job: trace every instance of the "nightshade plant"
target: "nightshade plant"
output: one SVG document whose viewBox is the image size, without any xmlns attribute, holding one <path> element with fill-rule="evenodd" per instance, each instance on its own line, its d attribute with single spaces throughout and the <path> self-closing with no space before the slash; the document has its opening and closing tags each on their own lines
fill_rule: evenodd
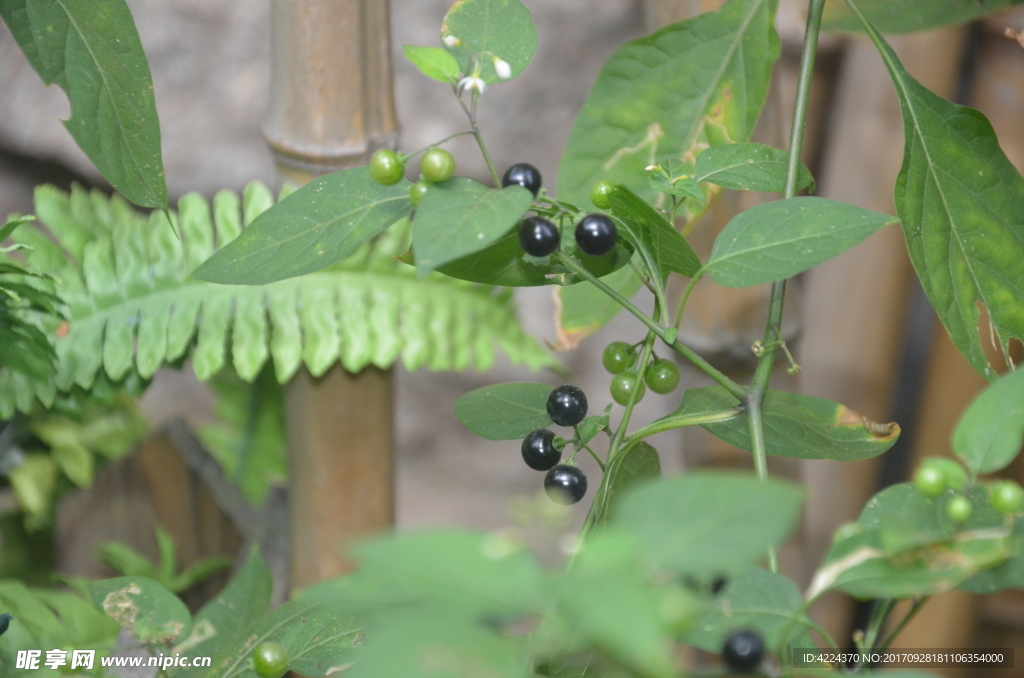
<svg viewBox="0 0 1024 678">
<path fill-rule="evenodd" d="M 720 654 L 728 670 L 774 676 L 838 675 L 835 666 L 795 666 L 793 648 L 844 647 L 806 614 L 810 605 L 829 590 L 875 601 L 871 622 L 853 641 L 860 650 L 887 648 L 895 636 L 881 633 L 897 600 L 913 600 L 912 616 L 935 594 L 957 588 L 981 593 L 1024 587 L 1024 493 L 1012 482 L 985 480 L 1014 461 L 1024 441 L 1024 372 L 998 376 L 980 348 L 978 302 L 988 310 L 993 338 L 1011 367 L 1009 341 L 1024 338 L 1024 180 L 1004 155 L 984 115 L 935 96 L 909 76 L 878 30 L 906 31 L 969 19 L 1011 2 L 810 0 L 789 148 L 783 150 L 749 142 L 779 53 L 774 0 L 737 0 L 622 46 L 603 68 L 571 134 L 554 194 L 523 163 L 503 179 L 484 142 L 476 105 L 487 89 L 524 71 L 537 44 L 536 28 L 520 0 L 461 0 L 442 21 L 441 48 L 406 46 L 405 54 L 424 74 L 450 86 L 486 162 L 493 186 L 449 173 L 450 163 L 431 146 L 421 181 L 411 184 L 394 169 L 419 154 L 382 155 L 369 166 L 323 176 L 267 209 L 191 273 L 201 281 L 265 287 L 336 264 L 364 249 L 402 241 L 397 259 L 411 274 L 508 287 L 559 285 L 561 335 L 571 345 L 625 308 L 645 329 L 610 345 L 602 356 L 622 412 L 573 386 L 518 383 L 489 386 L 461 397 L 455 412 L 468 429 L 490 440 L 523 440 L 523 458 L 567 499 L 578 501 L 596 485 L 581 534 L 564 569 L 545 570 L 512 534 L 441 530 L 378 538 L 353 549 L 360 571 L 313 587 L 270 611 L 271 579 L 256 550 L 219 597 L 192 616 L 169 590 L 142 576 L 89 583 L 91 601 L 155 652 L 214 656 L 212 669 L 169 667 L 166 675 L 200 678 L 274 675 L 287 667 L 303 675 L 387 678 L 634 676 L 648 678 L 694 675 L 675 650 L 683 644 Z M 850 248 L 897 218 L 799 192 L 815 184 L 799 160 L 818 35 L 822 25 L 866 32 L 884 58 L 900 99 L 906 128 L 905 160 L 896 187 L 896 208 L 921 282 L 954 343 L 992 384 L 965 411 L 951 440 L 957 459 L 929 459 L 910 482 L 889 487 L 870 500 L 856 522 L 842 527 L 806 591 L 778 572 L 777 551 L 797 522 L 803 495 L 796 486 L 767 476 L 767 455 L 850 461 L 881 455 L 897 440 L 899 426 L 872 422 L 836 402 L 768 389 L 780 338 L 786 280 Z M 705 276 L 729 288 L 771 283 L 771 299 L 752 383 L 738 384 L 678 339 L 678 327 L 694 283 Z M 752 454 L 755 475 L 701 471 L 663 479 L 651 435 L 695 425 Z M 723 189 L 782 193 L 784 198 L 740 212 L 719 233 L 708 260 L 700 260 L 683 235 Z M 656 394 L 672 393 L 679 377 L 666 367 L 671 352 L 689 361 L 717 384 L 683 392 L 675 412 L 641 428 L 628 428 L 645 383 Z M 14 614 L 11 629 L 25 638 L 30 594 L 2 598 Z M 667 303 L 666 280 L 675 273 L 690 280 L 677 308 Z M 593 455 L 603 474 L 590 484 L 574 462 L 580 451 Z M 652 315 L 632 301 L 642 288 L 654 298 Z M 559 237 L 537 227 L 537 218 L 552 223 Z M 394 235 L 411 225 L 410 244 Z M 4 637 L 0 659 L 12 655 Z"/>
</svg>

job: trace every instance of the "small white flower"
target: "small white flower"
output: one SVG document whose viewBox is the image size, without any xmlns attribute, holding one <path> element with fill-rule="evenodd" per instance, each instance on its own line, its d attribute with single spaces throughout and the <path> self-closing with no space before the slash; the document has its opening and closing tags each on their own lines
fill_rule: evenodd
<svg viewBox="0 0 1024 678">
<path fill-rule="evenodd" d="M 657 170 L 659 166 L 655 165 L 650 165 L 645 168 L 645 171 L 649 171 L 648 172 Z"/>
<path fill-rule="evenodd" d="M 456 37 L 452 35 L 444 36 L 443 41 L 446 45 L 450 47 L 454 47 L 459 46 L 463 44 L 461 40 Z"/>
<path fill-rule="evenodd" d="M 482 94 L 486 89 L 486 83 L 482 78 L 475 76 L 462 78 L 457 87 L 459 94 L 461 94 L 466 90 L 477 90 Z"/>
<path fill-rule="evenodd" d="M 497 76 L 503 80 L 511 79 L 512 73 L 510 65 L 505 61 L 494 56 L 493 63 Z"/>
</svg>

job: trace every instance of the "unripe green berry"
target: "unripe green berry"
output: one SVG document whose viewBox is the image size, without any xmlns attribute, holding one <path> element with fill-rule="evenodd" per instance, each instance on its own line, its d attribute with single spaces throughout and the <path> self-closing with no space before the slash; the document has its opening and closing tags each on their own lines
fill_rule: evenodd
<svg viewBox="0 0 1024 678">
<path fill-rule="evenodd" d="M 594 183 L 590 190 L 590 199 L 595 206 L 601 209 L 610 209 L 610 195 L 615 190 L 615 186 L 611 181 L 603 180 Z"/>
<path fill-rule="evenodd" d="M 404 176 L 404 165 L 396 152 L 388 149 L 383 149 L 376 152 L 372 157 L 369 164 L 369 169 L 371 177 L 377 182 L 384 185 L 393 185 L 399 182 Z"/>
<path fill-rule="evenodd" d="M 915 472 L 913 481 L 918 490 L 927 497 L 932 498 L 938 497 L 947 489 L 949 482 L 948 478 L 943 469 L 933 464 L 924 463 Z"/>
<path fill-rule="evenodd" d="M 994 508 L 1000 512 L 1005 514 L 1012 515 L 1020 513 L 1024 510 L 1024 491 L 1019 484 L 1011 480 L 1004 480 L 992 487 L 990 493 L 990 500 Z"/>
<path fill-rule="evenodd" d="M 956 495 L 949 499 L 945 508 L 947 514 L 949 518 L 958 523 L 962 523 L 969 519 L 972 512 L 972 506 L 970 501 L 966 496 L 960 495 Z"/>
<path fill-rule="evenodd" d="M 632 398 L 632 394 L 639 389 L 639 393 L 635 399 L 635 402 L 639 402 L 642 398 L 646 389 L 643 382 L 635 372 L 622 372 L 613 378 L 610 388 L 613 399 L 620 405 L 626 405 L 628 401 Z"/>
<path fill-rule="evenodd" d="M 632 346 L 624 342 L 611 342 L 604 350 L 602 356 L 602 363 L 606 370 L 613 374 L 618 374 L 624 371 L 633 365 L 636 359 L 636 353 Z"/>
<path fill-rule="evenodd" d="M 287 670 L 289 658 L 286 651 L 280 644 L 272 642 L 263 642 L 253 650 L 252 658 L 254 671 L 262 678 L 281 678 Z"/>
<path fill-rule="evenodd" d="M 427 181 L 421 181 L 414 182 L 410 188 L 410 200 L 414 207 L 418 206 L 424 196 L 428 190 L 430 185 Z"/>
<path fill-rule="evenodd" d="M 647 386 L 654 392 L 660 394 L 666 394 L 672 392 L 678 386 L 680 378 L 680 374 L 676 365 L 671 361 L 663 359 L 656 359 L 647 368 L 645 372 L 645 381 Z"/>
<path fill-rule="evenodd" d="M 421 158 L 420 165 L 420 169 L 423 179 L 432 183 L 436 183 L 445 181 L 453 175 L 456 165 L 454 157 L 448 151 L 435 147 L 426 151 Z"/>
</svg>

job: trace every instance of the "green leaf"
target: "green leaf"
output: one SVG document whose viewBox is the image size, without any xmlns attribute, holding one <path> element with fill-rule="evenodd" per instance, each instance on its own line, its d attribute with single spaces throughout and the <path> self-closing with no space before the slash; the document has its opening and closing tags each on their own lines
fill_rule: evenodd
<svg viewBox="0 0 1024 678">
<path fill-rule="evenodd" d="M 529 11 L 519 0 L 460 0 L 450 8 L 443 21 L 441 31 L 442 44 L 455 57 L 462 72 L 466 74 L 478 73 L 488 84 L 515 77 L 521 73 L 530 62 L 538 44 L 538 34 Z M 507 63 L 510 69 L 508 78 L 500 78 L 495 69 L 494 59 L 500 59 Z"/>
<path fill-rule="evenodd" d="M 1024 534 L 1024 518 L 1019 518 L 1014 523 L 1013 534 L 1010 539 L 1010 556 L 1005 562 L 992 568 L 981 571 L 958 586 L 959 589 L 965 590 L 975 593 L 993 593 L 1008 589 L 1024 589 L 1024 538 L 1020 535 Z"/>
<path fill-rule="evenodd" d="M 767 647 L 776 652 L 785 645 L 791 645 L 811 624 L 804 611 L 802 595 L 796 584 L 790 579 L 755 566 L 750 566 L 728 581 L 726 588 L 716 596 L 713 606 L 698 622 L 694 631 L 686 638 L 687 644 L 709 652 L 719 653 L 728 637 L 740 629 L 754 630 L 761 635 Z"/>
<path fill-rule="evenodd" d="M 366 166 L 327 174 L 307 184 L 261 214 L 236 238 L 224 246 L 191 274 L 197 279 L 226 284 L 258 285 L 298 276 L 325 268 L 352 254 L 361 244 L 411 212 L 412 206 L 409 196 L 409 183 L 404 179 L 391 187 L 373 181 Z"/>
<path fill-rule="evenodd" d="M 553 387 L 547 384 L 535 383 L 506 383 L 476 389 L 460 397 L 455 406 L 456 417 L 473 433 L 489 440 L 512 440 L 524 438 L 531 431 L 551 426 L 552 422 L 545 405 Z"/>
<path fill-rule="evenodd" d="M 621 499 L 631 489 L 646 481 L 653 480 L 661 476 L 660 458 L 657 449 L 642 441 L 625 449 L 611 459 L 603 474 L 586 521 L 586 530 L 606 524 L 609 520 Z"/>
<path fill-rule="evenodd" d="M 0 245 L 9 238 L 17 228 L 36 219 L 30 215 L 23 216 L 21 215 L 12 214 L 8 216 L 6 221 L 0 229 Z"/>
<path fill-rule="evenodd" d="M 154 579 L 157 575 L 152 564 L 148 559 L 127 545 L 117 542 L 106 542 L 98 547 L 98 558 L 118 572 L 123 575 L 133 577 L 143 577 Z"/>
<path fill-rule="evenodd" d="M 663 218 L 653 208 L 624 185 L 618 185 L 609 197 L 612 211 L 624 230 L 623 235 L 641 255 L 651 273 L 659 272 L 663 280 L 673 271 L 692 278 L 700 268 L 700 260 L 687 241 Z"/>
<path fill-rule="evenodd" d="M 755 205 L 732 218 L 716 239 L 711 255 L 703 269 L 718 283 L 728 287 L 744 287 L 785 279 L 807 270 L 853 247 L 884 226 L 897 221 L 893 217 L 863 209 L 851 204 L 838 202 L 816 197 L 798 197 Z"/>
<path fill-rule="evenodd" d="M 581 445 L 588 443 L 602 431 L 607 430 L 610 424 L 610 419 L 609 415 L 594 415 L 585 418 L 576 428 L 578 436 L 578 440 Z"/>
<path fill-rule="evenodd" d="M 403 52 L 407 60 L 428 77 L 439 81 L 454 83 L 458 81 L 460 73 L 458 63 L 452 55 L 443 49 L 434 47 L 422 47 L 410 45 L 403 45 Z"/>
<path fill-rule="evenodd" d="M 1023 0 L 858 0 L 858 4 L 880 31 L 887 33 L 898 33 L 925 30 L 945 25 L 966 23 L 989 14 L 1020 4 Z M 823 30 L 860 31 L 862 27 L 858 20 L 848 9 L 843 0 L 826 0 L 823 20 Z"/>
<path fill-rule="evenodd" d="M 900 429 L 897 423 L 879 424 L 840 404 L 820 398 L 787 392 L 770 390 L 766 395 L 763 407 L 763 422 L 766 450 L 769 455 L 815 459 L 830 459 L 848 461 L 871 458 L 888 450 L 899 436 Z M 719 386 L 690 389 L 684 395 L 676 415 L 722 412 L 736 406 L 736 399 Z M 726 421 L 701 424 L 704 429 L 732 445 L 750 451 L 749 425 L 745 413 Z"/>
<path fill-rule="evenodd" d="M 615 318 L 622 309 L 621 305 L 591 284 L 585 282 L 573 286 L 555 289 L 554 294 L 561 303 L 561 310 L 556 319 L 560 350 L 568 350 L 576 347 L 582 339 L 596 331 Z M 602 277 L 602 281 L 628 299 L 632 299 L 644 284 L 629 266 Z M 640 255 L 633 255 L 637 258 L 636 264 L 641 265 Z"/>
<path fill-rule="evenodd" d="M 481 250 L 495 242 L 512 229 L 532 204 L 532 193 L 518 186 L 511 186 L 501 189 L 491 189 L 479 182 L 465 177 L 455 177 L 445 182 L 431 186 L 418 205 L 413 226 L 413 249 L 417 271 L 421 276 L 447 263 Z"/>
<path fill-rule="evenodd" d="M 32 527 L 40 527 L 48 522 L 53 505 L 51 500 L 54 492 L 57 476 L 57 466 L 52 458 L 45 454 L 34 453 L 26 455 L 21 463 L 8 471 L 8 477 L 19 505 L 26 514 L 26 523 Z"/>
<path fill-rule="evenodd" d="M 782 543 L 796 524 L 803 499 L 802 491 L 792 484 L 777 480 L 760 481 L 752 475 L 700 471 L 644 484 L 623 499 L 612 519 L 614 525 L 634 532 L 640 542 L 646 558 L 653 565 L 684 574 L 719 576 L 737 571 L 742 565 L 763 559 L 770 547 Z"/>
<path fill-rule="evenodd" d="M 895 203 L 913 263 L 927 295 L 957 348 L 984 377 L 994 379 L 996 374 L 985 355 L 979 325 L 979 303 L 987 309 L 993 339 L 1008 356 L 1010 339 L 1024 340 L 1024 186 L 1024 179 L 1000 148 L 991 124 L 981 112 L 946 101 L 928 90 L 906 72 L 895 53 L 873 26 L 868 29 L 890 72 L 901 101 L 906 139 L 903 164 L 896 184 Z"/>
<path fill-rule="evenodd" d="M 730 0 L 719 9 L 669 26 L 620 47 L 604 65 L 574 125 L 558 171 L 558 198 L 579 204 L 587 204 L 591 184 L 602 179 L 624 184 L 642 198 L 653 202 L 658 192 L 647 184 L 645 167 L 670 159 L 688 159 L 691 163 L 705 145 L 748 141 L 766 99 L 772 68 L 781 50 L 773 24 L 776 0 Z M 622 309 L 587 283 L 557 292 L 561 297 L 560 330 L 568 347 L 605 324 Z M 630 299 L 642 284 L 631 270 L 620 270 L 609 283 Z M 709 137 L 708 128 L 720 134 Z"/>
<path fill-rule="evenodd" d="M 273 583 L 272 578 L 257 549 L 253 547 L 244 565 L 219 594 L 196 614 L 189 635 L 180 641 L 175 651 L 187 652 L 191 656 L 213 656 L 216 663 L 240 641 L 247 629 L 268 612 Z M 205 668 L 186 667 L 178 669 L 174 674 L 175 678 L 201 678 L 206 672 Z"/>
<path fill-rule="evenodd" d="M 187 591 L 194 586 L 205 581 L 214 575 L 232 566 L 233 560 L 227 556 L 219 556 L 200 559 L 169 579 L 168 587 L 172 592 L 181 593 Z"/>
<path fill-rule="evenodd" d="M 768 192 L 784 192 L 789 153 L 760 143 L 747 142 L 709 147 L 697 156 L 695 172 L 697 182 L 710 182 L 728 189 Z M 800 162 L 797 191 L 814 185 L 814 180 L 807 167 Z"/>
<path fill-rule="evenodd" d="M 706 198 L 695 176 L 695 170 L 692 163 L 685 163 L 678 160 L 667 160 L 647 168 L 649 185 L 657 191 L 683 198 L 691 198 L 701 203 L 705 202 Z"/>
<path fill-rule="evenodd" d="M 121 577 L 91 582 L 87 586 L 95 607 L 119 623 L 123 629 L 144 643 L 168 643 L 184 635 L 190 629 L 191 619 L 185 606 L 175 595 L 153 580 L 143 577 Z"/>
<path fill-rule="evenodd" d="M 160 132 L 149 66 L 130 12 L 124 0 L 77 0 L 73 2 L 58 0 L 1 0 L 0 12 L 28 60 L 46 84 L 56 84 L 68 94 L 72 116 L 63 123 L 78 145 L 115 189 L 135 204 L 154 208 L 167 207 L 167 192 L 162 163 Z"/>
<path fill-rule="evenodd" d="M 1000 378 L 974 399 L 962 416 L 952 436 L 953 449 L 974 476 L 996 472 L 1008 466 L 1018 455 L 1024 442 L 1024 369 L 1007 374 Z"/>
</svg>

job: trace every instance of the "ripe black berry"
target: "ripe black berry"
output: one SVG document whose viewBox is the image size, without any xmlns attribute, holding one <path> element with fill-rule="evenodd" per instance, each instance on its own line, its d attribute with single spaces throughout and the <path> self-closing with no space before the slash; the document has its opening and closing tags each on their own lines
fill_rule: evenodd
<svg viewBox="0 0 1024 678">
<path fill-rule="evenodd" d="M 526 253 L 536 257 L 548 256 L 556 250 L 560 243 L 560 234 L 557 226 L 549 220 L 538 216 L 534 216 L 523 220 L 520 225 L 519 232 L 519 241 L 522 248 Z"/>
<path fill-rule="evenodd" d="M 594 213 L 586 216 L 578 223 L 575 233 L 576 243 L 582 251 L 591 256 L 600 256 L 611 252 L 617 242 L 617 230 L 611 219 L 604 214 Z"/>
<path fill-rule="evenodd" d="M 508 168 L 502 178 L 502 186 L 507 187 L 513 185 L 518 185 L 530 191 L 535 197 L 541 188 L 542 182 L 541 174 L 537 168 L 530 164 L 526 163 L 517 163 Z"/>
<path fill-rule="evenodd" d="M 557 465 L 545 475 L 544 486 L 546 493 L 551 500 L 562 505 L 570 505 L 579 502 L 587 492 L 587 479 L 585 475 L 578 467 L 565 465 Z"/>
<path fill-rule="evenodd" d="M 0 635 L 2 635 L 8 630 L 10 622 L 13 616 L 9 613 L 5 613 L 0 616 Z"/>
<path fill-rule="evenodd" d="M 559 462 L 561 457 L 561 452 L 553 446 L 554 436 L 552 431 L 545 429 L 539 429 L 529 433 L 524 439 L 521 446 L 522 457 L 528 466 L 534 470 L 543 471 L 549 470 Z"/>
<path fill-rule="evenodd" d="M 764 644 L 760 635 L 752 631 L 739 631 L 729 636 L 724 645 L 722 652 L 723 659 L 728 667 L 734 671 L 742 673 L 752 673 L 760 664 L 764 655 Z"/>
<path fill-rule="evenodd" d="M 582 390 L 572 385 L 563 385 L 554 389 L 549 396 L 546 406 L 547 412 L 555 424 L 562 426 L 576 426 L 586 417 L 588 406 L 586 397 Z"/>
</svg>

